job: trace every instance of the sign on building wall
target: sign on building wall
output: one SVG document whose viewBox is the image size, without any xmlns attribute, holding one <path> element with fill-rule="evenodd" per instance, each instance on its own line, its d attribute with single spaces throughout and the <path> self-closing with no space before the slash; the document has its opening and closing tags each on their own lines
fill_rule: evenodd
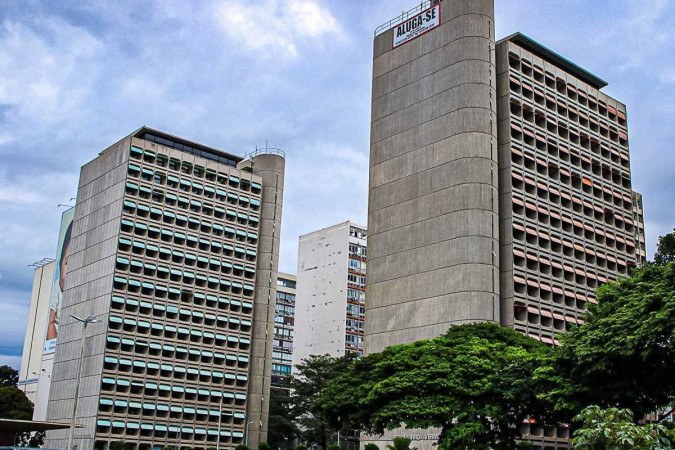
<svg viewBox="0 0 675 450">
<path fill-rule="evenodd" d="M 59 321 L 60 309 L 67 276 L 68 259 L 70 254 L 70 246 L 75 207 L 63 212 L 57 250 L 57 257 L 55 263 L 54 278 L 49 305 L 48 325 L 43 355 L 50 354 L 55 352 Z"/>
<path fill-rule="evenodd" d="M 396 47 L 405 43 L 427 32 L 440 25 L 441 19 L 441 13 L 440 4 L 438 4 L 416 15 L 412 18 L 396 26 L 393 31 L 393 47 Z"/>
</svg>

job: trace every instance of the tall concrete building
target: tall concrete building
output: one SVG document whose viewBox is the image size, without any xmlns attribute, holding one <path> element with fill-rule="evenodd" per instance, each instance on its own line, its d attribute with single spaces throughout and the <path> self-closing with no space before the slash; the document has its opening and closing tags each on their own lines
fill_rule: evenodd
<svg viewBox="0 0 675 450">
<path fill-rule="evenodd" d="M 41 361 L 37 379 L 37 389 L 35 393 L 33 420 L 42 421 L 46 419 L 56 345 L 60 321 L 62 299 L 66 281 L 72 231 L 72 224 L 74 216 L 74 206 L 63 211 L 57 244 L 56 258 L 51 272 L 53 276 L 47 295 L 41 288 L 39 296 L 49 295 L 49 299 L 46 303 L 42 300 L 39 301 L 39 310 L 35 311 L 39 320 L 46 320 L 39 325 L 44 327 L 41 336 L 43 348 L 38 352 L 41 356 Z M 34 340 L 32 344 L 33 348 L 31 358 L 35 358 L 34 354 L 39 342 Z M 46 279 L 41 282 L 46 283 Z M 40 332 L 36 331 L 36 335 Z"/>
<path fill-rule="evenodd" d="M 557 334 L 582 321 L 582 314 L 595 300 L 596 286 L 629 273 L 630 268 L 645 261 L 642 198 L 632 191 L 625 105 L 601 92 L 606 82 L 519 32 L 495 43 L 493 0 L 437 0 L 425 3 L 377 29 L 374 44 L 369 202 L 369 268 L 367 292 L 365 352 L 377 352 L 388 346 L 438 336 L 452 325 L 475 322 L 497 322 L 554 346 Z M 567 448 L 568 429 L 524 425 L 522 433 L 545 448 Z M 431 438 L 413 444 L 420 448 L 431 448 L 434 432 L 417 433 Z"/>
<path fill-rule="evenodd" d="M 49 305 L 55 267 L 55 263 L 52 259 L 41 263 L 37 263 L 35 268 L 33 285 L 32 289 L 23 348 L 21 366 L 19 373 L 18 387 L 24 392 L 29 400 L 36 406 L 38 386 L 40 379 L 49 375 L 41 373 L 42 359 L 46 336 L 49 312 Z"/>
<path fill-rule="evenodd" d="M 294 332 L 295 314 L 296 285 L 297 281 L 296 276 L 291 274 L 279 273 L 277 280 L 277 288 L 275 314 L 275 320 L 273 344 L 272 373 L 272 377 L 271 382 L 273 387 L 287 387 L 288 383 L 288 378 L 291 374 L 292 370 L 292 356 Z"/>
<path fill-rule="evenodd" d="M 446 0 L 431 6 L 429 1 L 409 13 L 410 19 L 387 24 L 379 29 L 374 45 L 368 225 L 369 231 L 369 271 L 368 275 L 365 349 L 367 353 L 381 351 L 385 346 L 439 336 L 452 325 L 480 321 L 499 321 L 499 214 L 496 75 L 493 0 Z M 425 27 L 428 31 L 405 40 L 406 29 L 409 34 Z M 433 11 L 435 19 L 424 22 L 427 9 Z"/>
<path fill-rule="evenodd" d="M 499 133 L 501 281 L 501 323 L 550 344 L 555 343 L 557 334 L 582 321 L 581 316 L 590 304 L 596 303 L 594 290 L 602 283 L 628 275 L 630 269 L 642 261 L 640 245 L 644 240 L 640 197 L 632 192 L 625 105 L 600 91 L 607 83 L 527 37 L 518 33 L 497 42 Z"/>
<path fill-rule="evenodd" d="M 144 127 L 104 150 L 81 170 L 71 245 L 48 408 L 48 420 L 69 421 L 75 404 L 80 343 L 84 343 L 77 405 L 75 439 L 78 448 L 108 449 L 111 442 L 122 441 L 134 449 L 153 449 L 171 445 L 178 449 L 231 448 L 246 441 L 254 447 L 266 437 L 278 261 L 279 240 L 285 163 L 281 151 L 258 151 L 244 158 Z M 48 432 L 47 447 L 66 448 L 68 432 Z M 94 317 L 100 322 L 85 327 L 71 316 Z"/>
<path fill-rule="evenodd" d="M 295 330 L 293 354 L 293 367 L 312 355 L 320 355 L 343 356 L 348 353 L 362 354 L 364 326 L 366 270 L 366 245 L 367 233 L 365 227 L 347 221 L 333 226 L 300 236 L 299 242 Z"/>
</svg>

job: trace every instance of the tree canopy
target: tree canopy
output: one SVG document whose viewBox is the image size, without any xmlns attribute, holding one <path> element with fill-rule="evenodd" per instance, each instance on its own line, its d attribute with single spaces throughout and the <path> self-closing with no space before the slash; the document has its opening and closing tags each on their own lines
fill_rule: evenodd
<svg viewBox="0 0 675 450">
<path fill-rule="evenodd" d="M 557 408 L 570 411 L 575 414 L 585 406 L 596 405 L 606 407 L 617 406 L 630 409 L 639 417 L 669 404 L 675 397 L 675 302 L 675 263 L 669 263 L 663 266 L 648 265 L 635 271 L 632 277 L 601 286 L 597 291 L 598 305 L 591 308 L 586 316 L 586 324 L 560 336 L 562 345 L 550 373 L 560 377 L 556 385 L 546 397 L 555 402 Z"/>
<path fill-rule="evenodd" d="M 662 440 L 662 429 L 634 425 L 632 411 L 638 419 L 669 407 L 675 396 L 675 261 L 637 268 L 629 278 L 605 284 L 596 291 L 598 304 L 590 307 L 585 317 L 585 324 L 558 336 L 562 344 L 554 349 L 509 328 L 491 324 L 457 325 L 438 338 L 394 346 L 351 362 L 342 358 L 312 357 L 299 367 L 302 376 L 293 380 L 293 414 L 304 431 L 304 440 L 326 448 L 335 431 L 344 427 L 355 428 L 372 435 L 403 426 L 410 428 L 441 428 L 439 448 L 486 449 L 514 449 L 519 447 L 519 425 L 528 420 L 544 425 L 566 422 L 581 428 L 574 434 L 578 448 L 589 450 L 604 448 L 659 448 L 659 441 L 651 445 L 645 431 Z"/>
<path fill-rule="evenodd" d="M 292 395 L 292 413 L 296 419 L 296 423 L 302 431 L 302 441 L 311 444 L 317 444 L 326 450 L 329 443 L 338 430 L 342 428 L 341 423 L 337 420 L 329 422 L 330 412 L 320 400 L 325 394 L 326 387 L 335 377 L 347 371 L 355 356 L 347 355 L 343 357 L 332 357 L 328 355 L 312 355 L 296 367 L 298 375 L 291 377 L 290 384 Z"/>
<path fill-rule="evenodd" d="M 575 419 L 582 422 L 582 426 L 575 431 L 573 441 L 574 448 L 578 450 L 601 450 L 612 449 L 619 450 L 648 449 L 652 450 L 661 449 L 672 449 L 668 437 L 669 432 L 663 425 L 655 424 L 639 425 L 634 423 L 632 413 L 629 409 L 609 408 L 604 410 L 597 406 L 591 406 L 583 410 Z"/>
<path fill-rule="evenodd" d="M 321 401 L 333 424 L 339 417 L 358 426 L 367 433 L 378 434 L 402 426 L 413 428 L 438 427 L 442 429 L 439 445 L 443 448 L 494 449 L 515 449 L 519 435 L 519 426 L 525 419 L 535 419 L 541 423 L 551 419 L 548 406 L 536 396 L 539 390 L 533 375 L 538 368 L 550 363 L 550 348 L 511 329 L 494 324 L 472 324 L 452 327 L 446 334 L 434 339 L 390 347 L 379 353 L 369 355 L 354 362 L 350 368 L 330 382 Z"/>
<path fill-rule="evenodd" d="M 0 387 L 17 386 L 18 380 L 18 371 L 7 365 L 2 365 L 0 368 Z"/>
<path fill-rule="evenodd" d="M 270 393 L 269 421 L 268 430 L 268 442 L 272 447 L 279 448 L 293 441 L 295 437 L 299 435 L 300 432 L 295 422 L 295 416 L 292 410 L 291 398 L 289 389 L 283 388 L 272 387 Z"/>
<path fill-rule="evenodd" d="M 21 390 L 12 386 L 0 387 L 0 418 L 22 420 L 31 420 L 33 413 L 33 405 Z"/>
<path fill-rule="evenodd" d="M 659 237 L 657 246 L 657 250 L 654 256 L 654 263 L 661 265 L 665 264 L 669 262 L 675 262 L 675 228 L 673 232 Z"/>
</svg>

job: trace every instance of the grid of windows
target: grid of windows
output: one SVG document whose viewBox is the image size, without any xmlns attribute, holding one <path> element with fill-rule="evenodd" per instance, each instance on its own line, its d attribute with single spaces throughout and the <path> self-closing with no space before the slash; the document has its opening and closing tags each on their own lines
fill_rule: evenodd
<svg viewBox="0 0 675 450">
<path fill-rule="evenodd" d="M 295 321 L 295 295 L 296 281 L 286 278 L 280 275 L 277 280 L 277 285 L 280 287 L 277 291 L 275 311 L 275 325 L 273 346 L 272 385 L 279 387 L 283 387 L 287 385 L 288 377 L 291 373 L 292 363 L 293 334 Z"/>
<path fill-rule="evenodd" d="M 345 343 L 346 351 L 360 355 L 363 353 L 363 344 L 365 309 L 365 293 L 367 258 L 367 254 L 365 242 L 367 235 L 366 230 L 352 226 L 350 229 L 350 240 L 349 247 L 347 301 L 345 323 L 345 331 L 346 335 Z"/>
<path fill-rule="evenodd" d="M 261 184 L 241 178 L 237 171 L 223 167 L 222 172 L 133 145 L 130 151 L 115 269 L 97 424 L 97 441 L 125 440 L 150 445 L 158 440 L 198 448 L 212 447 L 215 443 L 236 444 L 243 443 L 257 252 Z"/>
<path fill-rule="evenodd" d="M 144 140 L 151 142 L 155 142 L 161 145 L 179 150 L 183 152 L 203 157 L 232 167 L 236 167 L 237 163 L 240 159 L 216 150 L 208 148 L 202 146 L 198 147 L 193 144 L 168 135 L 161 135 L 156 132 L 145 132 L 138 137 Z"/>
<path fill-rule="evenodd" d="M 511 192 L 509 205 L 512 229 L 512 280 L 514 303 L 514 325 L 516 329 L 550 344 L 556 343 L 556 334 L 584 321 L 580 317 L 590 304 L 595 302 L 595 289 L 602 283 L 628 274 L 631 267 L 635 266 L 639 251 L 630 176 L 626 115 L 608 97 L 563 71 L 548 64 L 511 42 L 506 44 L 509 51 L 501 70 L 507 78 L 508 89 L 500 99 L 508 113 L 508 130 L 500 135 L 500 145 L 507 150 L 508 159 L 500 162 L 510 169 L 507 191 Z"/>
</svg>

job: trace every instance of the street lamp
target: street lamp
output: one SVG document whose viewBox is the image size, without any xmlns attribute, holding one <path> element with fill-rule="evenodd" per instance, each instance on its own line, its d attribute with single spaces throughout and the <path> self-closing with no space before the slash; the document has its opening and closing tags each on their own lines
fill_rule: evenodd
<svg viewBox="0 0 675 450">
<path fill-rule="evenodd" d="M 71 314 L 71 317 L 83 324 L 83 330 L 80 342 L 80 355 L 78 365 L 77 380 L 76 378 L 74 401 L 69 433 L 68 440 L 67 450 L 73 450 L 73 441 L 76 417 L 78 402 L 79 390 L 84 350 L 84 343 L 86 335 L 86 331 L 88 324 L 101 322 L 92 315 L 88 316 L 85 320 L 79 317 Z"/>
<path fill-rule="evenodd" d="M 245 444 L 248 448 L 249 429 L 249 425 L 255 422 L 253 421 L 249 421 L 251 422 L 247 422 L 245 428 Z"/>
</svg>

